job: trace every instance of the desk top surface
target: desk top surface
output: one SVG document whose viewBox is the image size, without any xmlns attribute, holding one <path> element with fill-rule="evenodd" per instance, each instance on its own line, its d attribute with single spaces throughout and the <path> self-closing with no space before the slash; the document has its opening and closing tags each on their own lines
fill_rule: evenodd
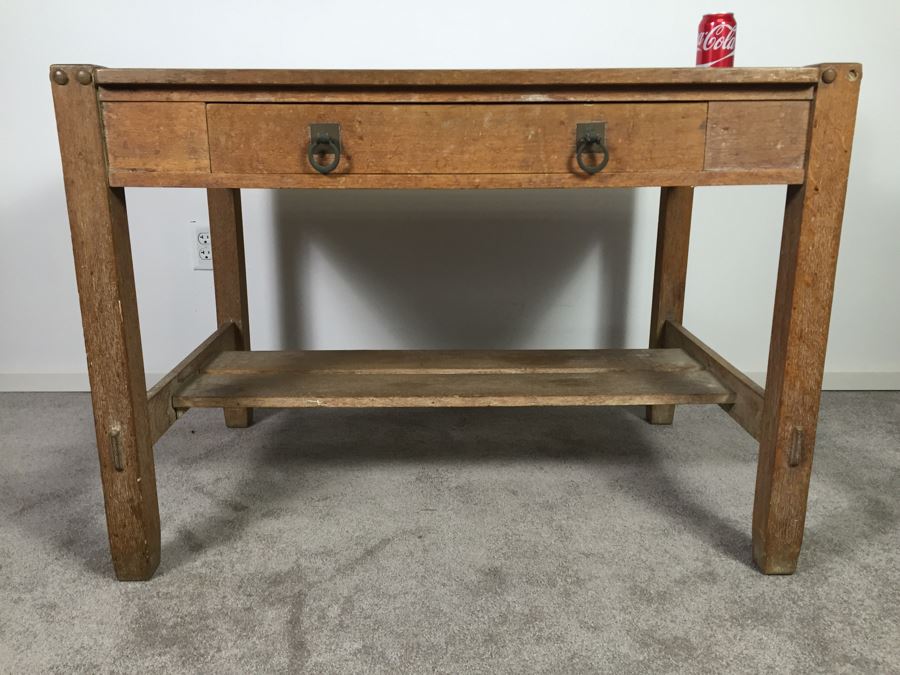
<svg viewBox="0 0 900 675">
<path fill-rule="evenodd" d="M 554 69 L 520 70 L 301 70 L 279 69 L 127 69 L 96 67 L 95 80 L 99 86 L 127 86 L 208 87 L 212 86 L 365 87 L 484 87 L 698 85 L 809 85 L 818 81 L 819 67 L 785 68 L 702 68 Z"/>
</svg>

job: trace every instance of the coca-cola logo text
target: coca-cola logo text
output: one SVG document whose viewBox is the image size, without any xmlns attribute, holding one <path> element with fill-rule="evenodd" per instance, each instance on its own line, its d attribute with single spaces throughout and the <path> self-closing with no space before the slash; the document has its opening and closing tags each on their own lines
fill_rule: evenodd
<svg viewBox="0 0 900 675">
<path fill-rule="evenodd" d="M 724 23 L 720 23 L 707 32 L 698 32 L 698 40 L 697 47 L 700 51 L 723 50 L 733 52 L 735 48 L 736 36 L 736 26 L 732 26 Z"/>
</svg>

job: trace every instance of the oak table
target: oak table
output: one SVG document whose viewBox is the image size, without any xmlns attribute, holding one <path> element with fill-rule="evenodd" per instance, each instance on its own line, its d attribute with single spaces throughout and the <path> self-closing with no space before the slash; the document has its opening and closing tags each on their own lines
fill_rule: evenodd
<svg viewBox="0 0 900 675">
<path fill-rule="evenodd" d="M 222 407 L 228 427 L 247 427 L 254 407 L 646 405 L 650 423 L 671 424 L 675 404 L 718 404 L 760 443 L 752 525 L 753 559 L 764 573 L 793 573 L 802 540 L 836 264 L 861 72 L 859 64 L 825 64 L 801 68 L 466 71 L 185 70 L 113 69 L 87 65 L 57 65 L 50 69 L 82 314 L 110 545 L 116 576 L 123 580 L 147 580 L 159 564 L 161 539 L 152 446 L 183 413 L 193 407 Z M 628 350 L 522 351 L 250 351 L 240 194 L 240 188 L 450 188 L 599 188 L 660 186 L 661 192 L 649 349 Z M 787 193 L 765 390 L 758 386 L 681 325 L 694 186 L 785 184 Z M 194 187 L 208 190 L 218 329 L 148 392 L 146 387 L 125 202 L 125 187 Z"/>
</svg>

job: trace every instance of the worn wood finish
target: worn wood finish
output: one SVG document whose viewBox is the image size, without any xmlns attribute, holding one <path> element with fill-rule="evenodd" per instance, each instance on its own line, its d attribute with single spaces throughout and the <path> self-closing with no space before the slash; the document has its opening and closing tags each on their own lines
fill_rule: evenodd
<svg viewBox="0 0 900 675">
<path fill-rule="evenodd" d="M 705 166 L 707 170 L 772 169 L 803 168 L 806 151 L 807 131 L 810 113 L 810 103 L 797 101 L 769 101 L 765 102 L 710 102 L 709 111 Z"/>
<path fill-rule="evenodd" d="M 124 70 L 62 65 L 51 70 L 83 317 L 111 548 L 117 575 L 125 580 L 149 578 L 159 560 L 159 532 L 152 445 L 186 407 L 225 407 L 229 425 L 243 425 L 252 407 L 367 406 L 648 405 L 651 422 L 670 422 L 674 404 L 717 403 L 761 442 L 753 519 L 753 556 L 764 573 L 793 572 L 801 544 L 837 251 L 861 68 L 853 63 L 808 68 L 497 71 L 286 71 Z M 663 186 L 649 350 L 477 352 L 250 352 L 239 188 L 426 189 L 582 188 Z M 789 184 L 766 389 L 761 389 L 681 326 L 693 186 Z M 147 394 L 145 386 L 124 200 L 124 186 L 208 188 L 220 328 Z M 309 122 L 338 122 L 343 126 L 344 162 L 334 175 L 313 173 L 305 159 Z M 590 177 L 574 166 L 574 123 L 606 120 L 611 159 L 605 171 Z"/>
<path fill-rule="evenodd" d="M 110 547 L 116 576 L 122 580 L 149 579 L 158 565 L 160 553 L 160 528 L 144 369 L 124 192 L 107 186 L 100 114 L 94 86 L 77 81 L 80 71 L 93 78 L 94 66 L 51 67 L 51 73 L 62 70 L 68 81 L 62 85 L 51 79 L 81 308 Z"/>
<path fill-rule="evenodd" d="M 790 184 L 803 182 L 804 169 L 774 170 L 761 169 L 734 171 L 688 171 L 678 170 L 622 173 L 601 173 L 591 176 L 583 174 L 454 174 L 374 175 L 330 174 L 326 176 L 307 174 L 224 174 L 182 173 L 136 171 L 110 171 L 109 184 L 118 187 L 200 187 L 334 189 L 540 189 L 551 188 L 588 189 L 604 187 L 634 187 Z"/>
<path fill-rule="evenodd" d="M 721 404 L 722 408 L 746 430 L 754 438 L 759 439 L 764 396 L 764 389 L 757 384 L 677 322 L 673 321 L 666 321 L 663 332 L 662 346 L 681 349 L 691 358 L 699 363 L 736 395 L 733 403 Z"/>
<path fill-rule="evenodd" d="M 663 331 L 666 321 L 681 322 L 683 312 L 693 198 L 693 187 L 670 187 L 661 189 L 654 277 L 649 346 L 653 348 L 663 347 Z M 648 406 L 646 413 L 648 421 L 653 424 L 671 424 L 674 418 L 675 407 L 671 405 Z"/>
<path fill-rule="evenodd" d="M 556 87 L 552 89 L 537 87 L 486 87 L 452 88 L 415 87 L 380 89 L 368 87 L 316 88 L 285 88 L 237 86 L 197 87 L 100 87 L 99 94 L 100 101 L 162 101 L 226 103 L 494 103 L 567 103 L 634 102 L 743 101 L 812 100 L 815 88 L 809 84 L 783 86 L 726 86 L 705 87 L 686 85 L 658 85 L 653 87 L 607 86 Z"/>
<path fill-rule="evenodd" d="M 224 353 L 212 360 L 199 376 L 190 382 L 173 398 L 177 407 L 216 407 L 232 405 L 259 407 L 467 407 L 581 405 L 638 405 L 652 402 L 725 403 L 733 401 L 734 394 L 679 350 L 616 350 L 608 354 L 604 351 L 578 352 L 366 352 L 340 351 L 267 353 L 263 352 Z"/>
<path fill-rule="evenodd" d="M 325 87 L 498 87 L 521 86 L 549 87 L 579 85 L 611 86 L 616 85 L 646 86 L 661 85 L 792 85 L 813 84 L 818 81 L 819 71 L 813 67 L 797 68 L 631 68 L 609 69 L 453 70 L 326 70 L 204 69 L 125 69 L 103 68 L 98 71 L 96 79 L 99 84 L 109 86 L 193 86 L 200 87 L 233 86 Z"/>
<path fill-rule="evenodd" d="M 234 323 L 229 322 L 223 324 L 196 348 L 155 385 L 151 388 L 147 395 L 151 436 L 151 441 L 155 444 L 184 411 L 173 407 L 172 400 L 175 393 L 200 372 L 203 367 L 216 355 L 226 350 L 233 350 L 237 348 L 238 330 Z"/>
<path fill-rule="evenodd" d="M 598 350 L 378 350 L 225 352 L 209 363 L 203 372 L 216 375 L 243 374 L 384 374 L 407 375 L 484 374 L 598 374 L 628 370 L 662 372 L 697 370 L 700 366 L 679 348 L 648 350 L 616 349 Z"/>
<path fill-rule="evenodd" d="M 240 192 L 236 189 L 207 190 L 210 228 L 212 241 L 214 279 L 218 325 L 234 324 L 236 328 L 236 350 L 250 350 L 250 335 L 244 249 L 243 227 Z M 241 428 L 249 426 L 252 421 L 252 408 L 225 408 L 224 413 L 226 425 L 231 428 Z"/>
<path fill-rule="evenodd" d="M 109 166 L 111 170 L 127 170 L 209 172 L 209 150 L 206 125 L 206 109 L 203 103 L 103 103 L 103 117 Z"/>
<path fill-rule="evenodd" d="M 795 570 L 802 542 L 836 266 L 861 72 L 859 64 L 820 65 L 822 75 L 832 68 L 836 78 L 829 84 L 824 77 L 814 104 L 808 146 L 807 175 L 804 184 L 788 187 L 765 395 L 753 519 L 753 553 L 757 566 L 766 573 L 790 574 Z"/>
<path fill-rule="evenodd" d="M 378 105 L 298 105 L 210 104 L 208 110 L 211 165 L 213 173 L 290 174 L 296 173 L 318 175 L 306 157 L 310 123 L 333 122 L 341 125 L 342 158 L 330 177 L 342 174 L 582 174 L 575 161 L 575 132 L 577 122 L 606 122 L 606 141 L 610 156 L 604 174 L 658 170 L 702 170 L 705 139 L 706 105 L 699 103 L 630 104 Z"/>
</svg>

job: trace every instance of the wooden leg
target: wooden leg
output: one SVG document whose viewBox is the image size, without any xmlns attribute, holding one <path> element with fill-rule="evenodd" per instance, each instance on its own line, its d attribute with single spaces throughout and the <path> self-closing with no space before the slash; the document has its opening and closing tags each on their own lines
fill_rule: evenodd
<svg viewBox="0 0 900 675">
<path fill-rule="evenodd" d="M 664 326 L 667 320 L 681 323 L 683 313 L 693 195 L 693 187 L 668 187 L 661 190 L 660 206 L 649 346 L 653 348 L 662 347 Z M 675 405 L 647 405 L 647 420 L 653 424 L 671 424 L 674 417 Z"/>
<path fill-rule="evenodd" d="M 218 326 L 232 321 L 238 329 L 236 349 L 249 351 L 250 345 L 248 308 L 240 189 L 208 189 L 207 193 L 213 253 L 213 264 Z M 252 421 L 252 408 L 225 408 L 224 412 L 226 425 L 231 428 L 248 427 Z"/>
<path fill-rule="evenodd" d="M 84 332 L 110 546 L 115 573 L 120 580 L 144 580 L 150 578 L 158 565 L 160 554 L 160 529 L 146 387 L 124 193 L 124 189 L 108 187 L 98 105 L 92 66 L 64 66 L 51 69 L 53 91 Z"/>
<path fill-rule="evenodd" d="M 825 354 L 856 107 L 860 71 L 854 66 L 821 66 L 822 77 L 814 101 L 805 184 L 788 187 L 761 432 L 753 523 L 753 553 L 756 564 L 764 573 L 789 574 L 795 571 L 803 536 Z"/>
</svg>

